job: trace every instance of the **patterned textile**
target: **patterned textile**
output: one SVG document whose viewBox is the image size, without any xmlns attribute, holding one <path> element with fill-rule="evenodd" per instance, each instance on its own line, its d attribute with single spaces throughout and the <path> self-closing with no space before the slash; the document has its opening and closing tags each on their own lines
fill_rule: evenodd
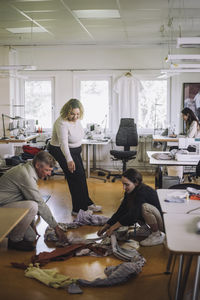
<svg viewBox="0 0 200 300">
<path fill-rule="evenodd" d="M 103 279 L 99 278 L 94 279 L 96 280 L 90 281 L 82 279 L 78 279 L 76 282 L 82 286 L 95 287 L 100 287 L 111 286 L 121 284 L 126 282 L 130 278 L 140 273 L 144 264 L 144 260 L 142 257 L 138 257 L 138 260 L 133 262 L 127 262 L 120 264 L 116 266 L 110 266 L 106 268 L 105 268 L 104 272 L 107 277 Z"/>
</svg>

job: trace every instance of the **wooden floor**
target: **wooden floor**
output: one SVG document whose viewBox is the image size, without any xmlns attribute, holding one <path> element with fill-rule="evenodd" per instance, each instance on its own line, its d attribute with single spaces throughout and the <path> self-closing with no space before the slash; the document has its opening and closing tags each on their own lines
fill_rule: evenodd
<svg viewBox="0 0 200 300">
<path fill-rule="evenodd" d="M 168 257 L 168 251 L 164 245 L 149 247 L 140 247 L 139 252 L 146 258 L 147 262 L 142 271 L 137 277 L 131 279 L 125 284 L 118 286 L 106 288 L 83 288 L 83 295 L 70 295 L 64 290 L 58 290 L 47 287 L 35 280 L 24 277 L 24 271 L 17 269 L 11 267 L 10 262 L 23 262 L 28 263 L 34 252 L 21 252 L 13 250 L 7 250 L 6 245 L 6 239 L 0 246 L 0 299 L 11 300 L 19 299 L 24 300 L 53 300 L 57 299 L 62 300 L 67 299 L 86 300 L 105 300 L 109 299 L 122 300 L 132 299 L 137 300 L 165 300 L 170 299 L 168 295 L 168 285 L 170 276 L 163 273 L 165 269 Z M 54 268 L 59 272 L 73 278 L 82 278 L 91 280 L 97 277 L 105 277 L 104 272 L 104 267 L 112 265 L 116 265 L 123 262 L 111 256 L 106 258 L 86 257 L 75 257 L 62 262 L 53 262 L 46 265 L 45 268 Z M 52 194 L 48 203 L 57 221 L 66 222 L 72 221 L 71 212 L 71 202 L 67 185 L 62 176 L 54 176 L 51 180 L 40 182 L 39 186 L 42 194 Z M 90 195 L 95 203 L 103 206 L 103 214 L 107 216 L 111 216 L 118 206 L 123 195 L 122 185 L 119 180 L 114 183 L 101 181 L 94 179 L 89 179 L 88 183 Z M 38 230 L 41 235 L 37 243 L 36 253 L 54 250 L 53 245 L 46 245 L 43 240 L 43 235 L 47 225 L 43 220 L 39 220 Z M 67 234 L 74 234 L 87 237 L 94 236 L 99 227 L 86 226 L 72 230 Z M 147 174 L 144 178 L 144 182 L 150 185 L 154 186 L 154 177 Z M 173 293 L 176 274 L 173 274 L 170 289 Z"/>
</svg>

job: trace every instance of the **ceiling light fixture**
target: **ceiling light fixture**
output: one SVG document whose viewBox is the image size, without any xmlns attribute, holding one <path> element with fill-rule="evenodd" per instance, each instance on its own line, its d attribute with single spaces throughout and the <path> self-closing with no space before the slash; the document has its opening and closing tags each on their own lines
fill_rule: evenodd
<svg viewBox="0 0 200 300">
<path fill-rule="evenodd" d="M 77 18 L 82 19 L 96 19 L 98 18 L 105 19 L 103 18 L 108 19 L 120 18 L 119 10 L 103 10 L 105 9 L 94 10 L 90 9 L 92 10 L 73 10 L 73 12 L 76 16 Z"/>
<path fill-rule="evenodd" d="M 28 70 L 32 71 L 30 70 L 35 70 L 37 69 L 36 66 L 28 65 L 8 65 L 6 66 L 0 66 L 0 70 L 10 71 L 15 70 L 20 70 L 18 71 L 23 70 L 29 71 Z"/>
<path fill-rule="evenodd" d="M 35 32 L 33 33 L 38 33 L 47 32 L 44 27 L 22 27 L 20 28 L 6 28 L 6 30 L 12 33 L 17 34 L 30 33 Z"/>
<path fill-rule="evenodd" d="M 176 64 L 174 63 L 170 65 L 170 68 L 173 69 L 200 69 L 200 64 Z"/>
<path fill-rule="evenodd" d="M 168 55 L 166 59 L 166 62 L 182 61 L 190 61 L 191 63 L 191 60 L 196 61 L 198 61 L 199 60 L 200 62 L 200 55 L 196 54 L 177 54 L 175 55 Z"/>
<path fill-rule="evenodd" d="M 181 48 L 179 47 L 186 48 L 199 48 L 200 46 L 200 37 L 180 37 L 182 38 L 177 38 L 177 48 Z"/>
<path fill-rule="evenodd" d="M 161 74 L 168 73 L 166 74 L 181 73 L 200 73 L 200 69 L 182 69 L 179 68 L 175 69 L 167 69 L 161 70 Z"/>
</svg>

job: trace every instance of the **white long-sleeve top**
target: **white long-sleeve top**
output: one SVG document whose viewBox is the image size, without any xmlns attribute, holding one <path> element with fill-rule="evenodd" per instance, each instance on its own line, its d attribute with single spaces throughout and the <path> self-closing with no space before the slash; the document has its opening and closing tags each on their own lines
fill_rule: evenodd
<svg viewBox="0 0 200 300">
<path fill-rule="evenodd" d="M 78 120 L 74 122 L 70 122 L 61 118 L 61 115 L 55 122 L 53 128 L 52 137 L 50 143 L 51 145 L 60 147 L 67 161 L 68 162 L 73 160 L 71 156 L 69 148 L 73 148 L 80 147 L 84 136 L 84 131 L 82 126 L 80 120 Z"/>
<path fill-rule="evenodd" d="M 200 128 L 197 122 L 198 121 L 193 121 L 190 126 L 188 130 L 187 129 L 187 133 L 186 136 L 190 138 L 193 138 L 200 137 Z"/>
</svg>

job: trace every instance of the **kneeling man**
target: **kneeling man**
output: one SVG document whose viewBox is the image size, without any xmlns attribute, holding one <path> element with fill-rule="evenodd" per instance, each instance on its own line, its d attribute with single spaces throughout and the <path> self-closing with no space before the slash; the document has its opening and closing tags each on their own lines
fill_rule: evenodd
<svg viewBox="0 0 200 300">
<path fill-rule="evenodd" d="M 37 179 L 43 179 L 47 176 L 51 175 L 55 162 L 54 158 L 49 153 L 41 150 L 34 158 L 33 160 L 24 164 L 20 164 L 7 171 L 0 179 L 0 207 L 10 207 L 14 208 L 20 207 L 29 209 L 28 213 L 10 233 L 8 240 L 8 248 L 11 248 L 19 250 L 30 251 L 35 248 L 34 243 L 36 239 L 36 233 L 31 225 L 37 213 L 47 222 L 50 227 L 54 228 L 57 236 L 60 242 L 67 242 L 67 238 L 64 232 L 60 229 L 49 208 L 43 199 L 39 191 L 37 184 Z"/>
</svg>

